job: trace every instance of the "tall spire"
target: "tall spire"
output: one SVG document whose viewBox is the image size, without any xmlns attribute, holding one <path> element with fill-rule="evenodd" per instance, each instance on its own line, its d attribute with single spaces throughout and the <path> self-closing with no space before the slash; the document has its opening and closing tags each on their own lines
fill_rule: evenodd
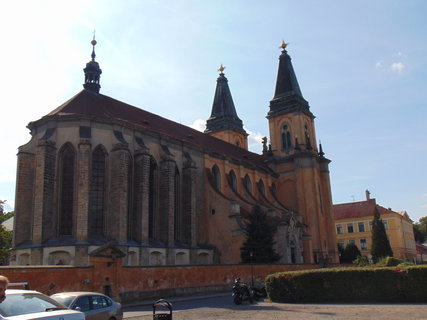
<svg viewBox="0 0 427 320">
<path fill-rule="evenodd" d="M 303 97 L 291 62 L 291 58 L 288 54 L 286 48 L 289 45 L 283 41 L 280 47 L 282 52 L 279 58 L 279 65 L 276 85 L 274 97 L 270 102 L 270 110 L 268 115 L 273 115 L 296 111 L 302 111 L 313 116 L 309 110 L 309 106 L 307 101 Z"/>
<path fill-rule="evenodd" d="M 217 79 L 217 84 L 210 118 L 207 121 L 205 133 L 208 133 L 226 129 L 233 129 L 245 134 L 247 134 L 243 128 L 243 124 L 241 119 L 237 115 L 236 111 L 230 90 L 228 85 L 228 81 L 223 72 L 225 68 L 222 64 L 218 70 L 220 73 Z"/>
<path fill-rule="evenodd" d="M 100 89 L 100 84 L 99 84 L 102 71 L 99 66 L 99 65 L 95 60 L 96 55 L 95 54 L 95 44 L 96 46 L 97 42 L 95 39 L 95 33 L 91 42 L 93 48 L 91 56 L 92 60 L 90 61 L 86 64 L 86 68 L 83 69 L 85 74 L 85 81 L 84 85 L 83 85 L 85 89 L 98 93 L 99 93 Z"/>
</svg>

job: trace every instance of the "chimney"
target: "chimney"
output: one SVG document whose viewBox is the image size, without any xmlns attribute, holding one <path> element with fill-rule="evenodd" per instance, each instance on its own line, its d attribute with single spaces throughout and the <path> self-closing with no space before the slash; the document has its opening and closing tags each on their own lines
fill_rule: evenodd
<svg viewBox="0 0 427 320">
<path fill-rule="evenodd" d="M 366 201 L 369 201 L 370 199 L 370 194 L 369 190 L 365 190 L 366 196 Z"/>
</svg>

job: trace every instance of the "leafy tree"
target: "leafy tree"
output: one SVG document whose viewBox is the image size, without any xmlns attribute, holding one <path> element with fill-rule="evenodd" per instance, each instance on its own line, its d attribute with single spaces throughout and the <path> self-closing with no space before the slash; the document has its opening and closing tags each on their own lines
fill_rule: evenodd
<svg viewBox="0 0 427 320">
<path fill-rule="evenodd" d="M 356 244 L 352 243 L 348 243 L 345 248 L 342 252 L 341 254 L 340 261 L 342 263 L 351 263 L 359 256 L 361 256 L 361 253 Z"/>
<path fill-rule="evenodd" d="M 414 226 L 414 232 L 415 240 L 419 243 L 423 243 L 426 241 L 427 237 L 427 217 L 423 217 L 419 219 L 419 222 L 415 223 Z"/>
<path fill-rule="evenodd" d="M 11 245 L 12 239 L 12 231 L 7 231 L 1 224 L 0 227 L 0 265 L 4 265 L 8 264 Z"/>
<path fill-rule="evenodd" d="M 241 248 L 241 259 L 242 263 L 248 263 L 252 262 L 263 263 L 270 263 L 278 261 L 280 257 L 275 251 L 273 247 L 275 243 L 274 239 L 274 235 L 276 231 L 276 227 L 267 221 L 267 214 L 257 205 L 255 205 L 248 219 L 249 221 L 245 231 L 246 235 L 246 239 Z"/>
<path fill-rule="evenodd" d="M 418 243 L 424 243 L 426 241 L 426 237 L 424 233 L 420 230 L 420 225 L 416 223 L 417 224 L 414 224 L 413 228 L 415 240 Z"/>
<path fill-rule="evenodd" d="M 15 212 L 14 211 L 10 211 L 10 212 L 5 213 L 2 215 L 0 215 L 0 223 L 2 223 L 15 215 Z"/>
<path fill-rule="evenodd" d="M 4 212 L 4 207 L 6 200 L 0 200 L 0 214 L 2 215 Z"/>
<path fill-rule="evenodd" d="M 389 243 L 383 222 L 378 211 L 377 207 L 375 207 L 373 223 L 372 224 L 372 240 L 371 253 L 374 261 L 376 262 L 381 258 L 389 256 L 393 256 L 393 252 Z"/>
</svg>

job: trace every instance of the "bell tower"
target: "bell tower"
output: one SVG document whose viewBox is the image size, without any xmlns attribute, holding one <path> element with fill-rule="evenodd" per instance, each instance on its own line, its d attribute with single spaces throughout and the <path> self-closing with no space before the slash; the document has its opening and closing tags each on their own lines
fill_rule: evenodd
<svg viewBox="0 0 427 320">
<path fill-rule="evenodd" d="M 231 93 L 228 85 L 228 81 L 223 72 L 225 68 L 221 65 L 218 70 L 220 73 L 217 79 L 217 84 L 210 118 L 206 121 L 206 129 L 204 132 L 215 137 L 248 150 L 247 137 L 248 135 L 244 129 L 242 121 L 237 115 Z"/>
<path fill-rule="evenodd" d="M 300 214 L 306 227 L 304 239 L 304 262 L 311 263 L 338 262 L 336 246 L 331 190 L 328 166 L 330 162 L 324 155 L 321 145 L 317 148 L 315 135 L 314 116 L 310 110 L 309 104 L 304 98 L 301 91 L 287 49 L 287 45 L 284 41 L 281 46 L 282 52 L 279 58 L 279 65 L 276 86 L 274 96 L 270 103 L 268 115 L 271 148 L 268 153 L 268 162 L 279 175 L 278 179 L 277 196 L 284 205 Z"/>
<path fill-rule="evenodd" d="M 91 56 L 92 60 L 87 63 L 85 68 L 83 69 L 85 76 L 85 82 L 83 85 L 85 89 L 96 93 L 99 93 L 100 89 L 100 76 L 102 72 L 100 68 L 99 63 L 95 61 L 95 46 L 97 43 L 94 36 L 92 41 L 91 42 L 93 48 Z"/>
<path fill-rule="evenodd" d="M 314 116 L 311 112 L 308 102 L 303 98 L 291 61 L 291 59 L 286 50 L 287 45 L 284 41 L 281 46 L 282 52 L 279 58 L 279 66 L 274 97 L 270 102 L 270 109 L 267 116 L 269 121 L 270 139 L 273 154 L 277 156 L 284 156 L 292 154 L 297 150 L 301 148 L 311 150 L 315 144 Z"/>
</svg>

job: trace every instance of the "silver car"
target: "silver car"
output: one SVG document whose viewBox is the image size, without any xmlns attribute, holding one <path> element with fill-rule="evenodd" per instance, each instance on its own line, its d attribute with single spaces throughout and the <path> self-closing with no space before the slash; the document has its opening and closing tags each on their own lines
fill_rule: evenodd
<svg viewBox="0 0 427 320">
<path fill-rule="evenodd" d="M 69 309 L 48 296 L 36 291 L 30 290 L 26 290 L 6 289 L 6 298 L 0 305 L 0 319 L 15 320 L 28 320 L 32 319 L 55 320 L 84 320 L 85 316 L 84 313 Z"/>
<path fill-rule="evenodd" d="M 123 320 L 123 312 L 121 303 L 116 302 L 107 296 L 100 293 L 90 292 L 61 292 L 63 293 L 58 293 L 51 296 L 55 300 L 71 309 L 84 312 L 87 320 Z"/>
</svg>

